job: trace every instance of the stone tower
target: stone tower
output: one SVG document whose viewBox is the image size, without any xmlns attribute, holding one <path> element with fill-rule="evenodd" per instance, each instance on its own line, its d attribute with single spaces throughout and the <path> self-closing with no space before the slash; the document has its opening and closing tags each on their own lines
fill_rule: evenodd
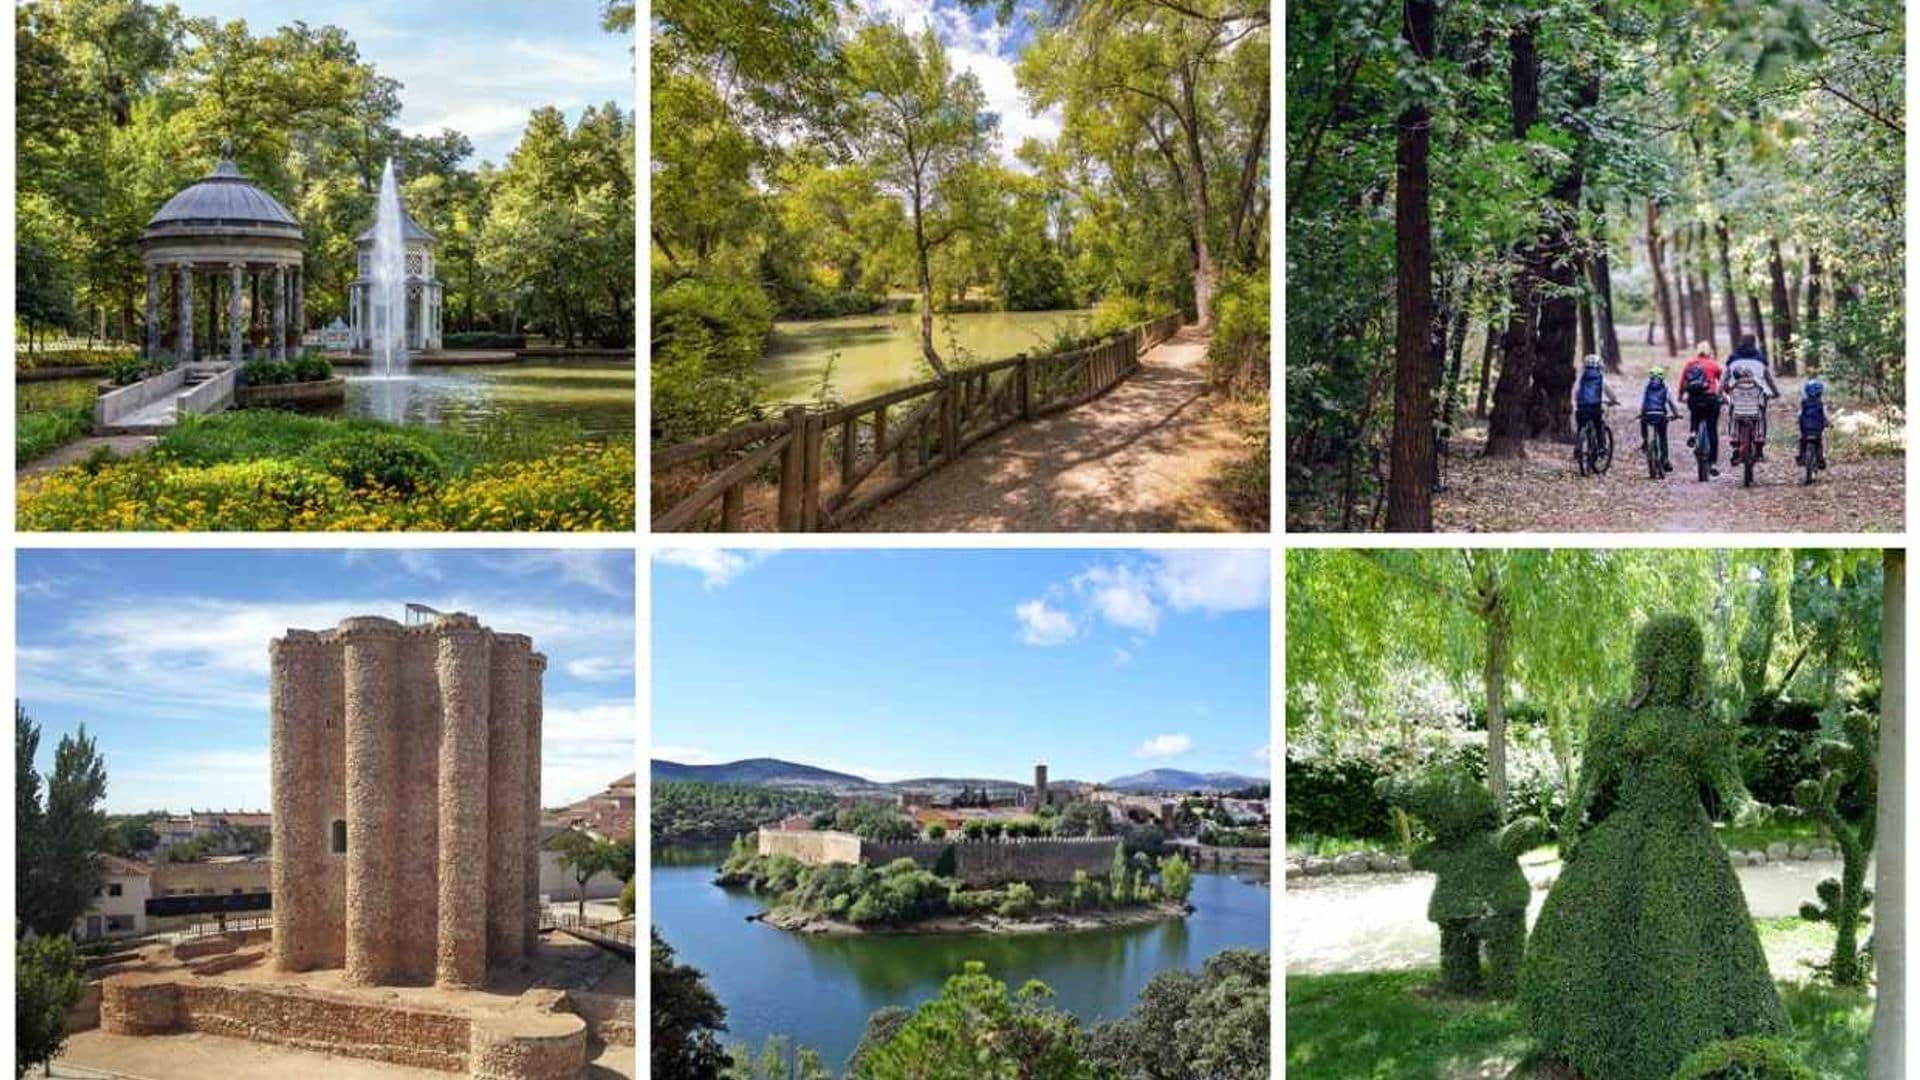
<svg viewBox="0 0 1920 1080">
<path fill-rule="evenodd" d="M 351 617 L 329 631 L 291 630 L 271 643 L 271 694 L 273 961 L 283 971 L 344 967 L 348 981 L 365 985 L 433 984 L 445 987 L 481 987 L 491 964 L 514 962 L 532 951 L 537 934 L 539 804 L 543 658 L 526 636 L 493 632 L 467 614 L 447 614 L 413 627 L 380 617 Z"/>
<path fill-rule="evenodd" d="M 1034 775 L 1034 805 L 1036 809 L 1043 808 L 1048 805 L 1048 772 L 1047 765 L 1043 762 L 1035 764 Z"/>
</svg>

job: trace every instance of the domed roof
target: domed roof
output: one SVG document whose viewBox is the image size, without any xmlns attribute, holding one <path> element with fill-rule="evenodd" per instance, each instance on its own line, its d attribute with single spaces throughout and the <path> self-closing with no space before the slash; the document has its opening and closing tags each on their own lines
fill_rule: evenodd
<svg viewBox="0 0 1920 1080">
<path fill-rule="evenodd" d="M 436 243 L 437 238 L 417 223 L 402 203 L 400 213 L 403 238 L 403 245 L 417 242 Z M 370 226 L 356 238 L 356 244 L 372 244 L 375 239 L 376 226 Z"/>
<path fill-rule="evenodd" d="M 213 173 L 175 194 L 148 222 L 148 230 L 160 227 L 196 224 L 239 226 L 269 226 L 299 230 L 299 223 L 285 207 L 246 177 L 230 159 L 223 157 Z"/>
</svg>

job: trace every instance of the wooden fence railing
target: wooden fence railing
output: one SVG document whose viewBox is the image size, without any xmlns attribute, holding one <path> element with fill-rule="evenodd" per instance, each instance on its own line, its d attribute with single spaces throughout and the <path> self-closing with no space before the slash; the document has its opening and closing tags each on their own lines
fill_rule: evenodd
<svg viewBox="0 0 1920 1080">
<path fill-rule="evenodd" d="M 834 528 L 957 459 L 968 447 L 1016 422 L 1031 421 L 1097 398 L 1133 373 L 1143 352 L 1176 333 L 1184 319 L 1176 312 L 1128 329 L 1094 345 L 1062 353 L 1016 357 L 950 371 L 946 378 L 929 380 L 852 403 L 825 407 L 789 406 L 778 420 L 759 421 L 654 452 L 650 464 L 656 503 L 651 529 L 656 532 L 699 530 L 739 531 L 748 525 L 750 493 L 770 487 L 773 505 L 757 514 L 755 523 L 780 531 L 819 531 Z"/>
</svg>

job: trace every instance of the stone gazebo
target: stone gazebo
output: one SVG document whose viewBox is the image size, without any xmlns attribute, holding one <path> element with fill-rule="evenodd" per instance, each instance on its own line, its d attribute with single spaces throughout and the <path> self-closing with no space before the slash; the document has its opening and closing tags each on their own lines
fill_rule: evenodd
<svg viewBox="0 0 1920 1080">
<path fill-rule="evenodd" d="M 249 358 L 287 359 L 290 325 L 296 341 L 304 322 L 304 236 L 300 224 L 286 208 L 242 174 L 226 152 L 212 174 L 174 195 L 150 220 L 139 241 L 147 277 L 146 310 L 146 352 L 149 359 L 168 354 L 182 362 L 227 359 L 237 365 Z M 163 333 L 162 280 L 170 282 L 174 328 L 170 342 Z M 195 308 L 199 296 L 205 296 L 204 315 Z"/>
<path fill-rule="evenodd" d="M 443 286 L 435 277 L 434 249 L 438 239 L 414 221 L 401 202 L 400 214 L 405 260 L 406 349 L 411 352 L 438 351 L 442 346 L 442 320 Z M 372 226 L 357 237 L 357 276 L 349 285 L 352 347 L 355 352 L 369 352 L 374 348 L 371 297 L 373 288 L 372 265 L 376 226 Z"/>
</svg>

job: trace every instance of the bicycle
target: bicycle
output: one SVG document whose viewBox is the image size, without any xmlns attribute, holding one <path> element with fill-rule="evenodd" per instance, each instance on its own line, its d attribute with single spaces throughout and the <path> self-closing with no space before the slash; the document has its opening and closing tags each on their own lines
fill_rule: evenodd
<svg viewBox="0 0 1920 1080">
<path fill-rule="evenodd" d="M 1750 383 L 1732 388 L 1728 394 L 1728 402 L 1733 418 L 1733 447 L 1734 457 L 1742 467 L 1742 487 L 1752 487 L 1755 462 L 1759 453 L 1767 395 L 1762 388 Z"/>
<path fill-rule="evenodd" d="M 1613 453 L 1613 436 L 1610 426 L 1602 420 L 1590 419 L 1582 422 L 1576 434 L 1574 455 L 1578 472 L 1581 476 L 1604 474 L 1610 466 Z M 1612 407 L 1612 403 L 1602 403 L 1602 418 L 1606 408 Z"/>
<path fill-rule="evenodd" d="M 1646 457 L 1650 479 L 1661 480 L 1669 470 L 1667 466 L 1668 443 L 1666 417 L 1662 416 L 1657 423 L 1651 423 L 1652 418 L 1643 412 L 1638 418 L 1643 426 L 1642 451 Z"/>
<path fill-rule="evenodd" d="M 1808 433 L 1803 432 L 1800 436 L 1798 452 L 1796 460 L 1804 469 L 1803 485 L 1812 485 L 1817 472 L 1825 470 L 1827 466 L 1824 457 L 1824 436 L 1822 432 Z"/>
<path fill-rule="evenodd" d="M 1699 482 L 1706 482 L 1711 479 L 1714 458 L 1717 447 L 1717 428 L 1718 418 L 1716 406 L 1715 415 L 1711 419 L 1703 420 L 1689 417 L 1692 427 L 1692 442 L 1697 466 L 1697 478 Z"/>
</svg>

